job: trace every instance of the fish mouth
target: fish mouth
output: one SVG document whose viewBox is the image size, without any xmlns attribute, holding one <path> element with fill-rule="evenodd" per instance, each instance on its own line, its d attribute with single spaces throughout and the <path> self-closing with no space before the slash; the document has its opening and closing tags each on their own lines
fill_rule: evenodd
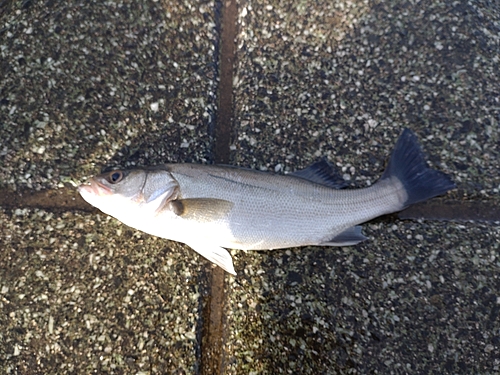
<svg viewBox="0 0 500 375">
<path fill-rule="evenodd" d="M 112 190 L 108 187 L 99 182 L 93 178 L 91 178 L 87 183 L 79 185 L 77 189 L 80 194 L 89 194 L 97 196 L 105 196 L 112 195 Z"/>
</svg>

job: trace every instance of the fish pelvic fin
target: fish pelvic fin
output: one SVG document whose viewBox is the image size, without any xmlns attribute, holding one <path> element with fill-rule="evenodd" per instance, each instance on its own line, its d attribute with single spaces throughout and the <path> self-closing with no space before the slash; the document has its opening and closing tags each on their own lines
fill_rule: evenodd
<svg viewBox="0 0 500 375">
<path fill-rule="evenodd" d="M 208 243 L 202 242 L 187 243 L 188 247 L 189 246 L 198 253 L 213 263 L 217 265 L 232 275 L 236 275 L 231 255 L 227 250 L 219 246 Z"/>
<path fill-rule="evenodd" d="M 403 185 L 407 194 L 407 198 L 402 207 L 402 209 L 412 204 L 427 200 L 436 196 L 441 195 L 452 189 L 456 188 L 456 186 L 449 176 L 439 171 L 429 168 L 426 162 L 416 136 L 410 129 L 405 128 L 399 138 L 396 144 L 381 180 L 396 177 Z"/>
</svg>

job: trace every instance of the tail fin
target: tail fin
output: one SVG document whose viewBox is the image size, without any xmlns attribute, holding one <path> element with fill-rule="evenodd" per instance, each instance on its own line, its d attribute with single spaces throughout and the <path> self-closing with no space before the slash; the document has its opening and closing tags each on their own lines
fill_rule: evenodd
<svg viewBox="0 0 500 375">
<path fill-rule="evenodd" d="M 456 187 L 454 183 L 449 176 L 439 171 L 428 168 L 416 136 L 412 131 L 406 128 L 404 129 L 397 142 L 385 171 L 381 179 L 388 178 L 394 176 L 398 178 L 404 186 L 408 195 L 407 200 L 403 206 L 406 207 L 412 204 L 423 201 L 442 194 Z"/>
</svg>

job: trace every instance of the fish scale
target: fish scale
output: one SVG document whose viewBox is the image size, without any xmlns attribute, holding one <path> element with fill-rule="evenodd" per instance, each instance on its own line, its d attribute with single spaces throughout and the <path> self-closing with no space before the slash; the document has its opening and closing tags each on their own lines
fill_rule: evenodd
<svg viewBox="0 0 500 375">
<path fill-rule="evenodd" d="M 261 250 L 315 245 L 324 246 L 341 246 L 354 245 L 366 239 L 362 234 L 360 224 L 381 215 L 398 211 L 410 205 L 444 193 L 456 187 L 449 177 L 441 172 L 428 168 L 414 133 L 406 128 L 398 140 L 383 176 L 370 187 L 358 189 L 341 189 L 345 184 L 339 179 L 331 165 L 322 160 L 301 171 L 286 175 L 275 174 L 228 166 L 213 166 L 190 164 L 170 164 L 126 170 L 111 171 L 94 177 L 78 188 L 83 198 L 92 205 L 132 227 L 153 235 L 187 244 L 200 254 L 229 272 L 235 274 L 231 256 L 225 248 L 248 250 Z"/>
<path fill-rule="evenodd" d="M 399 181 L 375 185 L 369 188 L 354 190 L 335 190 L 292 176 L 267 174 L 262 172 L 223 167 L 185 164 L 167 164 L 166 168 L 178 182 L 184 198 L 207 197 L 225 200 L 238 203 L 220 223 L 222 227 L 229 227 L 234 239 L 222 238 L 222 233 L 214 233 L 214 237 L 218 237 L 222 247 L 233 247 L 239 244 L 240 248 L 246 250 L 261 250 L 320 244 L 334 237 L 345 229 L 359 223 L 389 212 L 393 212 L 402 206 L 406 198 L 404 193 L 401 198 L 395 191 L 404 189 Z"/>
</svg>

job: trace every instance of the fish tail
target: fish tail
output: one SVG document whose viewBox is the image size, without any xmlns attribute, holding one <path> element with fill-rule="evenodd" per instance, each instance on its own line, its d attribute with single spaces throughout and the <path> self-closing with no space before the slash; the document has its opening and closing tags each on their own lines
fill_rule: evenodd
<svg viewBox="0 0 500 375">
<path fill-rule="evenodd" d="M 406 128 L 403 131 L 396 144 L 386 169 L 381 179 L 389 178 L 394 176 L 402 183 L 406 191 L 408 197 L 404 204 L 405 207 L 418 202 L 424 201 L 436 196 L 441 195 L 456 187 L 454 183 L 449 176 L 439 171 L 431 169 L 427 166 L 424 156 L 415 134 L 410 130 Z"/>
</svg>

